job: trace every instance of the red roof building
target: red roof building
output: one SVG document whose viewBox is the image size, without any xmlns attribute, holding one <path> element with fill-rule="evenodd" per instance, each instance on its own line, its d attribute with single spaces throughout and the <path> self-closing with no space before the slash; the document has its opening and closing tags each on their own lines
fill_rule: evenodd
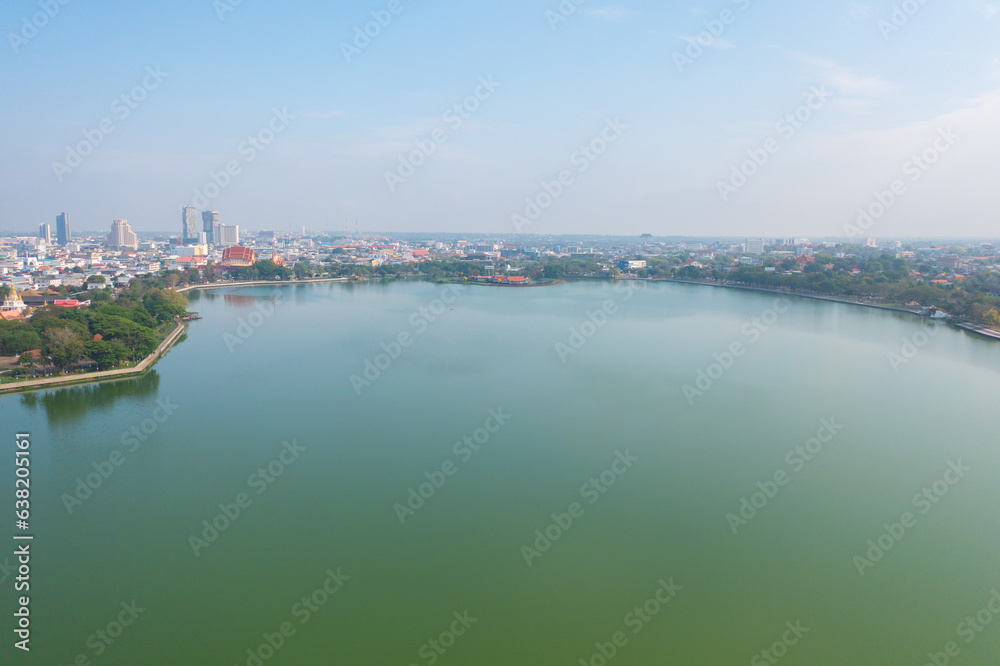
<svg viewBox="0 0 1000 666">
<path fill-rule="evenodd" d="M 222 254 L 221 267 L 248 267 L 252 265 L 256 262 L 256 256 L 254 251 L 250 248 L 238 246 L 226 247 Z"/>
</svg>

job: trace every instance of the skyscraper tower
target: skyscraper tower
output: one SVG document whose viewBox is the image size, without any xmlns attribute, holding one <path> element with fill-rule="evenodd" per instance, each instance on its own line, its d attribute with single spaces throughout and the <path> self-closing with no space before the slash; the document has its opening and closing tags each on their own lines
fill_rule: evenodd
<svg viewBox="0 0 1000 666">
<path fill-rule="evenodd" d="M 110 248 L 121 249 L 137 249 L 137 237 L 126 220 L 115 220 L 112 225 L 112 229 L 107 238 L 107 244 Z"/>
<path fill-rule="evenodd" d="M 203 230 L 206 234 L 208 243 L 214 243 L 215 241 L 213 234 L 214 227 L 219 224 L 219 213 L 215 211 L 205 211 L 202 213 L 203 225 Z"/>
<path fill-rule="evenodd" d="M 43 223 L 39 225 L 39 238 L 47 244 L 51 244 L 51 227 L 48 223 Z"/>
<path fill-rule="evenodd" d="M 56 217 L 57 239 L 59 245 L 67 245 L 71 239 L 71 234 L 70 217 L 68 213 L 63 212 Z"/>
<path fill-rule="evenodd" d="M 182 210 L 182 236 L 184 244 L 192 243 L 196 243 L 198 239 L 197 218 L 196 209 L 192 206 L 184 206 Z"/>
</svg>

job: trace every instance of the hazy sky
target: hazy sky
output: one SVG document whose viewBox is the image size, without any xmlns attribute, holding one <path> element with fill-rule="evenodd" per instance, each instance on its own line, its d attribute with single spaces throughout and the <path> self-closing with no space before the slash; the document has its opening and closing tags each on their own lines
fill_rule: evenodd
<svg viewBox="0 0 1000 666">
<path fill-rule="evenodd" d="M 346 229 L 404 231 L 809 236 L 844 235 L 860 207 L 887 208 L 862 231 L 872 236 L 997 235 L 1000 138 L 1000 0 L 936 0 L 893 2 L 718 0 L 697 3 L 516 0 L 485 3 L 450 0 L 345 1 L 181 0 L 142 3 L 102 0 L 3 0 L 0 11 L 0 230 L 35 230 L 65 209 L 78 230 L 106 230 L 116 218 L 127 218 L 136 230 L 180 230 L 180 206 L 189 203 L 218 210 L 223 222 L 255 229 Z M 548 207 L 530 210 L 526 198 Z M 732 175 L 741 165 L 750 178 Z"/>
</svg>

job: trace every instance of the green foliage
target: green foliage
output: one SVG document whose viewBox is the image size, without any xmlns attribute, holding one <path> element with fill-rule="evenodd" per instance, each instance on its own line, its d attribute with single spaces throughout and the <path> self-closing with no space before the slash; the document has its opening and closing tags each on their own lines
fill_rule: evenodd
<svg viewBox="0 0 1000 666">
<path fill-rule="evenodd" d="M 99 370 L 108 370 L 116 367 L 124 361 L 129 359 L 131 353 L 123 345 L 116 341 L 98 340 L 92 340 L 84 343 L 85 355 L 97 363 Z"/>
<path fill-rule="evenodd" d="M 294 275 L 294 271 L 284 266 L 279 266 L 272 261 L 268 260 L 258 261 L 249 267 L 228 269 L 230 276 L 239 281 L 269 280 L 278 279 L 289 279 Z"/>
<path fill-rule="evenodd" d="M 85 354 L 83 338 L 78 332 L 68 327 L 58 327 L 47 330 L 44 336 L 45 343 L 42 349 L 45 356 L 50 359 L 53 365 L 63 370 L 81 360 Z"/>
<path fill-rule="evenodd" d="M 17 321 L 10 322 L 6 321 L 0 321 L 0 355 L 9 356 L 18 355 L 29 350 L 42 348 L 42 340 L 37 331 L 33 329 L 31 325 L 25 322 Z"/>
<path fill-rule="evenodd" d="M 165 322 L 186 313 L 187 299 L 184 294 L 170 290 L 158 290 L 144 297 L 143 304 L 147 312 L 161 322 Z"/>
<path fill-rule="evenodd" d="M 97 313 L 117 316 L 128 319 L 148 328 L 156 328 L 157 322 L 145 309 L 141 304 L 130 307 L 117 304 L 101 304 L 93 304 L 90 309 L 91 313 Z"/>
<path fill-rule="evenodd" d="M 86 357 L 92 358 L 101 369 L 115 367 L 125 360 L 139 360 L 156 350 L 161 338 L 157 331 L 161 324 L 186 313 L 187 299 L 182 293 L 164 289 L 164 280 L 153 277 L 135 279 L 112 301 L 112 290 L 92 292 L 91 297 L 104 293 L 108 297 L 96 299 L 89 308 L 65 308 L 50 306 L 36 309 L 28 321 L 8 322 L 0 320 L 0 355 L 18 355 L 33 349 L 42 349 L 45 360 L 60 368 L 65 368 Z M 95 341 L 93 337 L 98 334 L 104 339 Z"/>
<path fill-rule="evenodd" d="M 54 329 L 69 329 L 77 335 L 81 337 L 89 337 L 89 330 L 87 325 L 81 320 L 76 320 L 66 317 L 59 316 L 67 311 L 62 308 L 56 308 L 56 316 L 37 319 L 34 315 L 31 320 L 32 326 L 39 335 L 44 339 L 48 332 Z"/>
</svg>

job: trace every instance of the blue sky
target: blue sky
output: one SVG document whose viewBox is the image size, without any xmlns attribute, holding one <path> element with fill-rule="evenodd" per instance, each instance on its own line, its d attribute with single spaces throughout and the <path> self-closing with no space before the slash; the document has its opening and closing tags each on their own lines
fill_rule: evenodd
<svg viewBox="0 0 1000 666">
<path fill-rule="evenodd" d="M 725 0 L 697 3 L 564 1 L 515 0 L 499 3 L 410 0 L 362 2 L 191 0 L 142 3 L 102 0 L 52 0 L 48 18 L 36 1 L 8 0 L 0 8 L 0 230 L 33 230 L 65 209 L 78 229 L 105 230 L 117 218 L 127 218 L 138 231 L 180 230 L 180 205 L 194 203 L 218 209 L 224 222 L 254 229 L 337 230 L 355 226 L 368 231 L 514 232 L 518 218 L 525 233 L 839 236 L 899 180 L 900 192 L 863 231 L 871 236 L 997 236 L 997 158 L 1000 148 L 1000 0 L 914 0 L 892 3 Z M 376 11 L 387 25 L 348 61 L 342 47 L 372 20 Z M 462 123 L 445 120 L 447 110 L 476 94 Z M 228 164 L 235 166 L 226 186 L 197 199 Z M 548 199 L 544 184 L 556 180 L 569 171 L 568 185 Z M 283 128 L 258 150 L 244 143 L 249 136 L 270 139 L 268 126 Z M 578 150 L 593 141 L 603 153 L 580 162 Z M 913 174 L 910 159 L 925 153 L 936 160 Z M 609 142 L 600 138 L 609 120 L 624 128 Z M 795 112 L 807 120 L 779 129 L 776 121 Z M 81 145 L 89 153 L 76 164 L 66 152 Z M 434 152 L 411 158 L 420 141 Z M 295 117 L 273 124 L 275 109 Z M 491 79 L 500 85 L 488 93 L 479 81 Z M 398 172 L 401 158 L 420 165 Z"/>
</svg>

